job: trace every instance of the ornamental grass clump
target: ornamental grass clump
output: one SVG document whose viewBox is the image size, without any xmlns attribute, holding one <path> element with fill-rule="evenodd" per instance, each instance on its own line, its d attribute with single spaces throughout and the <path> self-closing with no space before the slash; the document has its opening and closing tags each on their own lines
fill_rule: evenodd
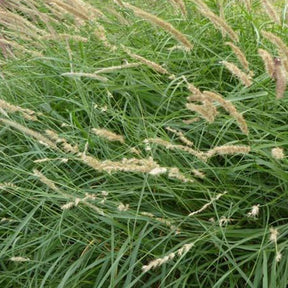
<svg viewBox="0 0 288 288">
<path fill-rule="evenodd" d="M 287 194 L 288 172 L 287 151 L 288 147 L 287 118 L 288 33 L 285 1 L 179 0 L 142 1 L 138 0 L 91 1 L 87 0 L 0 0 L 0 158 L 1 162 L 0 191 L 0 287 L 80 287 L 133 287 L 137 288 L 166 287 L 288 287 L 287 250 Z"/>
</svg>

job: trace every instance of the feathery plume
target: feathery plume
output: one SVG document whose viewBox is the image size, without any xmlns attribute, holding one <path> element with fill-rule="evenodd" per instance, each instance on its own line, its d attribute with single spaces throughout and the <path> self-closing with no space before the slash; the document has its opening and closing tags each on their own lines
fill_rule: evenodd
<svg viewBox="0 0 288 288">
<path fill-rule="evenodd" d="M 143 64 L 139 63 L 124 63 L 126 64 L 115 66 L 107 67 L 100 69 L 99 69 L 94 72 L 95 74 L 108 73 L 113 72 L 119 70 L 130 68 L 132 68 L 137 67 Z"/>
<path fill-rule="evenodd" d="M 258 216 L 259 214 L 259 209 L 260 205 L 258 203 L 257 205 L 253 205 L 251 210 L 252 211 L 248 212 L 247 216 L 249 217 L 253 217 L 254 218 Z"/>
<path fill-rule="evenodd" d="M 248 75 L 242 71 L 234 64 L 230 62 L 226 61 L 221 61 L 222 64 L 235 76 L 247 87 L 251 86 L 252 84 L 251 77 L 252 76 Z"/>
<path fill-rule="evenodd" d="M 52 190 L 59 193 L 60 192 L 62 194 L 60 191 L 60 189 L 56 186 L 54 182 L 46 177 L 46 176 L 36 169 L 33 169 L 33 173 L 35 174 L 32 174 L 38 178 L 38 179 Z"/>
<path fill-rule="evenodd" d="M 46 176 L 36 169 L 33 170 L 34 176 L 35 176 L 44 184 L 52 190 L 60 194 L 66 198 L 68 199 L 72 199 L 74 200 L 70 202 L 62 206 L 62 209 L 68 209 L 78 205 L 80 202 L 84 204 L 83 205 L 87 206 L 95 211 L 99 214 L 103 216 L 104 214 L 103 210 L 92 204 L 87 201 L 89 199 L 95 200 L 95 196 L 90 194 L 86 194 L 85 198 L 81 199 L 82 198 L 75 198 L 75 197 L 64 192 L 58 188 L 54 182 L 46 177 Z"/>
<path fill-rule="evenodd" d="M 28 128 L 18 123 L 7 119 L 1 118 L 0 117 L 0 122 L 1 122 L 21 132 L 26 135 L 30 136 L 36 139 L 39 143 L 43 145 L 51 148 L 55 150 L 57 150 L 57 146 L 51 141 L 40 133 L 31 129 Z"/>
<path fill-rule="evenodd" d="M 193 169 L 192 172 L 193 173 L 195 177 L 197 177 L 201 179 L 204 179 L 205 178 L 205 174 L 202 172 L 196 169 Z"/>
<path fill-rule="evenodd" d="M 144 216 L 146 216 L 155 220 L 165 225 L 171 229 L 173 232 L 174 230 L 176 234 L 179 234 L 180 233 L 180 229 L 176 227 L 176 226 L 172 224 L 172 222 L 166 219 L 159 217 L 157 217 L 151 213 L 147 212 L 141 212 L 140 214 Z"/>
<path fill-rule="evenodd" d="M 285 158 L 284 149 L 279 147 L 275 147 L 277 148 L 273 148 L 271 151 L 271 154 L 273 158 L 277 160 L 281 160 Z"/>
<path fill-rule="evenodd" d="M 92 168 L 97 171 L 104 171 L 110 173 L 119 171 L 126 172 L 131 172 L 150 173 L 152 170 L 156 168 L 160 168 L 160 167 L 151 157 L 147 159 L 128 158 L 124 158 L 120 161 L 115 161 L 107 160 L 101 161 L 96 158 L 92 156 L 89 156 L 84 153 L 81 153 L 81 160 L 86 164 Z"/>
<path fill-rule="evenodd" d="M 168 75 L 170 75 L 171 79 L 172 78 L 176 77 L 167 70 L 160 65 L 141 56 L 137 54 L 131 52 L 128 48 L 121 45 L 121 46 L 126 53 L 132 58 L 137 60 L 151 68 L 157 72 L 161 74 Z"/>
<path fill-rule="evenodd" d="M 184 146 L 186 145 L 173 144 L 168 141 L 164 140 L 160 138 L 148 138 L 150 139 L 145 139 L 144 141 L 146 140 L 146 143 L 152 143 L 163 146 L 169 150 L 181 150 L 186 152 L 204 161 L 206 159 L 205 154 L 205 153 L 198 151 L 190 147 Z"/>
<path fill-rule="evenodd" d="M 278 49 L 278 51 L 281 57 L 286 70 L 288 70 L 288 48 L 281 38 L 277 36 L 270 32 L 265 31 L 261 31 L 262 34 L 264 38 L 265 38 L 275 45 Z"/>
<path fill-rule="evenodd" d="M 16 13 L 12 13 L 14 12 L 0 10 L 0 16 L 3 21 L 6 21 L 14 24 L 18 27 L 21 26 L 19 27 L 25 28 L 31 31 L 35 35 L 39 34 L 40 35 L 47 35 L 47 32 L 44 30 L 40 29 L 33 24 L 29 21 L 23 17 Z"/>
<path fill-rule="evenodd" d="M 177 256 L 181 256 L 180 257 L 186 254 L 190 251 L 193 246 L 194 248 L 194 243 L 189 243 L 184 245 L 174 253 L 173 252 L 162 258 L 158 258 L 150 262 L 146 265 L 142 266 L 142 271 L 145 273 L 152 269 L 154 269 L 172 260 Z"/>
<path fill-rule="evenodd" d="M 31 261 L 30 258 L 18 256 L 14 257 L 11 257 L 9 260 L 13 262 L 27 262 Z"/>
<path fill-rule="evenodd" d="M 220 94 L 209 91 L 204 91 L 203 93 L 204 97 L 206 97 L 211 100 L 213 100 L 219 103 L 237 122 L 242 132 L 247 135 L 249 134 L 249 132 L 247 124 L 244 118 L 237 110 L 233 104 L 229 101 L 224 99 Z"/>
<path fill-rule="evenodd" d="M 281 23 L 280 18 L 272 4 L 271 4 L 269 0 L 261 0 L 261 2 L 263 6 L 264 10 L 271 20 L 279 25 L 281 25 Z"/>
<path fill-rule="evenodd" d="M 163 167 L 158 167 L 156 168 L 155 168 L 149 172 L 149 174 L 154 176 L 164 174 L 167 172 L 167 168 Z"/>
<path fill-rule="evenodd" d="M 274 68 L 274 77 L 276 81 L 276 98 L 279 99 L 284 97 L 284 94 L 286 90 L 287 84 L 287 72 L 283 64 L 284 64 L 281 59 L 277 58 L 276 58 L 274 62 L 275 63 Z"/>
<path fill-rule="evenodd" d="M 175 167 L 173 167 L 169 169 L 168 177 L 171 178 L 177 179 L 178 180 L 184 183 L 193 183 L 194 181 L 195 180 L 186 177 L 180 172 L 179 168 Z"/>
<path fill-rule="evenodd" d="M 119 135 L 106 129 L 94 128 L 92 128 L 92 132 L 98 136 L 101 137 L 105 138 L 110 141 L 117 141 L 121 143 L 124 143 L 125 141 L 123 136 L 121 135 Z"/>
<path fill-rule="evenodd" d="M 272 55 L 267 51 L 263 49 L 259 48 L 258 51 L 258 53 L 262 59 L 264 63 L 265 69 L 265 70 L 270 77 L 273 78 L 274 78 L 274 61 Z"/>
<path fill-rule="evenodd" d="M 108 78 L 101 76 L 97 74 L 90 73 L 74 72 L 64 72 L 66 73 L 62 73 L 61 76 L 74 77 L 84 77 L 93 79 L 98 80 L 103 82 L 107 82 L 108 80 Z"/>
<path fill-rule="evenodd" d="M 57 41 L 62 40 L 70 40 L 82 42 L 86 42 L 89 40 L 86 38 L 78 35 L 74 35 L 62 33 L 63 34 L 55 34 L 47 35 L 40 37 L 40 39 L 49 40 L 53 40 Z"/>
<path fill-rule="evenodd" d="M 36 112 L 32 110 L 23 108 L 12 104 L 7 102 L 8 101 L 2 100 L 0 98 L 0 108 L 4 110 L 9 113 L 21 112 L 24 118 L 28 120 L 36 121 L 38 120 L 36 116 L 35 117 Z"/>
<path fill-rule="evenodd" d="M 174 6 L 180 10 L 183 16 L 187 16 L 187 12 L 185 4 L 183 0 L 170 0 Z"/>
<path fill-rule="evenodd" d="M 186 108 L 191 111 L 196 112 L 204 119 L 208 122 L 212 124 L 215 120 L 216 115 L 218 114 L 216 109 L 212 104 L 211 102 L 207 101 L 203 100 L 205 101 L 202 101 L 203 105 L 199 105 L 191 103 L 186 103 Z"/>
<path fill-rule="evenodd" d="M 215 27 L 215 28 L 220 29 L 221 32 L 229 36 L 230 39 L 235 42 L 239 42 L 239 38 L 235 31 L 226 23 L 226 21 L 211 11 L 211 9 L 201 0 L 193 0 L 197 5 L 197 7 L 199 11 L 202 15 L 210 20 Z"/>
<path fill-rule="evenodd" d="M 184 136 L 184 134 L 180 131 L 176 131 L 178 130 L 173 129 L 170 127 L 166 127 L 166 130 L 171 132 L 178 136 L 179 138 L 183 143 L 184 144 L 191 147 L 195 144 L 192 142 Z"/>
<path fill-rule="evenodd" d="M 68 143 L 66 139 L 64 138 L 59 137 L 59 135 L 54 131 L 48 129 L 46 130 L 45 131 L 46 135 L 53 141 L 58 144 L 61 144 L 61 146 L 64 151 L 68 153 L 72 153 L 74 154 L 79 153 L 79 149 L 77 145 L 72 146 L 72 145 Z"/>
<path fill-rule="evenodd" d="M 21 51 L 34 56 L 35 57 L 41 57 L 43 56 L 40 52 L 34 51 L 27 49 L 21 45 L 14 41 L 9 40 L 9 41 L 5 39 L 1 38 L 0 39 L 0 44 L 3 44 Z"/>
<path fill-rule="evenodd" d="M 225 44 L 229 46 L 233 51 L 237 58 L 240 63 L 245 70 L 246 71 L 248 72 L 249 70 L 249 63 L 245 55 L 238 46 L 237 46 L 231 42 L 226 42 Z"/>
<path fill-rule="evenodd" d="M 222 145 L 224 146 L 219 146 L 215 147 L 212 149 L 208 150 L 205 154 L 205 156 L 207 159 L 212 157 L 216 155 L 226 155 L 243 154 L 247 154 L 249 153 L 251 149 L 250 146 L 230 145 Z"/>
<path fill-rule="evenodd" d="M 129 207 L 129 204 L 123 204 L 122 202 L 117 206 L 117 210 L 121 212 L 123 212 L 128 211 Z"/>
<path fill-rule="evenodd" d="M 50 3 L 51 3 L 62 8 L 63 9 L 67 12 L 76 17 L 82 20 L 87 21 L 91 19 L 86 15 L 88 14 L 81 13 L 84 11 L 79 11 L 79 9 L 77 9 L 72 6 L 67 4 L 62 1 L 55 0 L 51 0 Z"/>
<path fill-rule="evenodd" d="M 63 210 L 67 210 L 70 209 L 74 207 L 76 207 L 81 203 L 92 200 L 92 201 L 96 200 L 96 196 L 94 194 L 90 194 L 86 193 L 84 198 L 75 198 L 74 201 L 68 202 L 68 203 L 61 206 L 62 211 Z"/>
<path fill-rule="evenodd" d="M 6 188 L 16 189 L 19 187 L 14 184 L 10 182 L 3 182 L 1 183 L 0 184 L 0 189 L 8 189 Z"/>
<path fill-rule="evenodd" d="M 208 208 L 210 206 L 216 201 L 222 197 L 224 195 L 228 193 L 225 191 L 226 192 L 216 195 L 216 197 L 211 199 L 211 201 L 210 201 L 201 207 L 199 210 L 192 212 L 187 216 L 190 216 L 188 217 L 193 216 L 202 212 Z"/>
<path fill-rule="evenodd" d="M 103 45 L 107 48 L 113 52 L 113 51 L 117 50 L 117 48 L 116 46 L 111 44 L 108 40 L 106 34 L 105 28 L 99 23 L 97 23 L 97 27 L 95 31 L 94 32 L 95 36 L 101 41 L 102 41 Z"/>
<path fill-rule="evenodd" d="M 196 122 L 200 120 L 200 118 L 198 117 L 196 117 L 192 119 L 183 120 L 183 123 L 189 125 Z"/>
<path fill-rule="evenodd" d="M 75 8 L 76 10 L 81 11 L 82 14 L 85 15 L 89 15 L 89 19 L 92 20 L 96 17 L 97 18 L 106 18 L 104 14 L 98 9 L 91 5 L 87 2 L 85 2 L 81 0 L 72 0 L 71 2 Z"/>
<path fill-rule="evenodd" d="M 125 2 L 122 2 L 124 6 L 125 7 L 132 10 L 136 16 L 140 17 L 148 21 L 153 24 L 157 25 L 170 34 L 183 45 L 188 49 L 190 50 L 194 47 L 193 46 L 184 34 L 183 34 L 173 26 L 169 23 L 160 18 L 141 9 Z"/>
<path fill-rule="evenodd" d="M 278 230 L 272 227 L 270 229 L 270 241 L 276 243 L 277 243 L 278 235 L 279 234 Z"/>
</svg>

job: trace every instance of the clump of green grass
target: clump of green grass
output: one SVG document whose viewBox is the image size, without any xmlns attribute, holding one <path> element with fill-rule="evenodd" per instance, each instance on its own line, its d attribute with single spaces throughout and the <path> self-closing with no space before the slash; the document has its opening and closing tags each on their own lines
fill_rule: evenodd
<svg viewBox="0 0 288 288">
<path fill-rule="evenodd" d="M 15 0 L 0 2 L 0 66 L 0 131 L 1 135 L 0 224 L 0 287 L 248 287 L 286 287 L 288 278 L 287 261 L 287 209 L 288 173 L 287 94 L 286 90 L 288 62 L 286 6 L 283 1 L 199 1 L 91 1 L 74 0 L 70 1 Z"/>
</svg>

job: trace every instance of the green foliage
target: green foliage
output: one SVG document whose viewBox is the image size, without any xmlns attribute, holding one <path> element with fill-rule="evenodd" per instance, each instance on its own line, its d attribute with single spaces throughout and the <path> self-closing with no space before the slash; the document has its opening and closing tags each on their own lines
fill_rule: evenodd
<svg viewBox="0 0 288 288">
<path fill-rule="evenodd" d="M 250 11 L 244 4 L 250 1 L 204 1 L 217 16 L 222 6 L 226 21 L 239 36 L 239 43 L 235 43 L 247 57 L 250 69 L 254 74 L 251 86 L 246 87 L 224 67 L 221 61 L 229 61 L 241 68 L 238 59 L 226 42 L 231 40 L 200 13 L 194 0 L 184 1 L 187 12 L 186 17 L 172 5 L 175 1 L 128 1 L 132 4 L 170 23 L 185 35 L 194 46 L 190 52 L 175 46 L 180 44 L 169 32 L 111 1 L 89 1 L 92 6 L 80 10 L 79 1 L 63 1 L 89 18 L 86 22 L 72 13 L 40 1 L 26 1 L 0 4 L 1 10 L 21 16 L 54 39 L 37 36 L 23 33 L 21 23 L 10 25 L 0 22 L 4 37 L 12 43 L 0 46 L 3 51 L 0 61 L 0 94 L 2 99 L 18 107 L 35 110 L 38 121 L 25 120 L 22 112 L 13 113 L 0 105 L 1 118 L 8 119 L 46 136 L 45 130 L 52 130 L 74 147 L 79 147 L 79 153 L 67 152 L 59 141 L 57 150 L 46 146 L 20 128 L 16 129 L 0 121 L 0 286 L 4 288 L 17 287 L 88 287 L 148 287 L 284 287 L 288 285 L 287 223 L 288 159 L 275 159 L 271 153 L 272 148 L 281 147 L 287 155 L 288 147 L 287 117 L 288 107 L 288 95 L 278 100 L 275 94 L 276 79 L 270 78 L 257 51 L 260 47 L 275 56 L 279 56 L 279 49 L 261 35 L 262 30 L 273 32 L 288 45 L 287 32 L 286 6 L 280 1 L 273 5 L 281 20 L 281 25 L 274 23 L 259 1 L 254 1 Z M 207 123 L 204 119 L 188 124 L 182 120 L 196 119 L 199 115 L 186 109 L 186 99 L 191 93 L 186 86 L 188 81 L 201 90 L 218 93 L 233 104 L 244 117 L 249 129 L 249 135 L 242 134 L 236 121 L 219 104 L 214 103 L 219 113 L 213 123 Z M 119 163 L 126 158 L 147 159 L 151 157 L 163 168 L 177 167 L 184 178 L 193 179 L 193 183 L 170 177 L 167 173 L 153 176 L 149 173 L 114 171 L 110 173 L 92 168 L 80 159 L 84 152 L 100 161 L 110 160 Z M 244 145 L 252 148 L 249 154 L 216 155 L 205 162 L 185 151 L 154 144 L 147 148 L 144 139 L 160 138 L 176 145 L 183 145 L 175 133 L 166 130 L 168 126 L 181 132 L 194 144 L 193 149 L 205 152 L 222 145 Z M 98 69 L 138 62 L 122 48 L 127 47 L 134 53 L 156 63 L 175 75 L 174 80 L 144 64 L 101 74 L 109 81 L 100 81 L 87 77 L 66 77 L 60 74 L 71 72 L 94 74 Z M 156 259 L 174 253 L 187 243 L 195 243 L 190 250 L 145 273 L 141 267 Z M 124 136 L 126 143 L 112 142 L 93 134 L 92 128 L 104 128 Z M 55 190 L 35 176 L 34 169 L 38 170 L 56 185 Z M 271 226 L 278 230 L 278 238 L 276 242 L 270 240 Z M 248 212 L 259 204 L 259 215 L 250 218 Z M 203 179 L 193 176 L 194 168 L 205 174 Z M 99 26 L 104 28 L 107 39 L 99 38 Z M 77 206 L 66 210 L 60 208 L 71 201 Z M 99 9 L 106 17 L 97 17 L 91 7 Z M 188 216 L 192 211 L 197 211 L 207 203 L 207 208 L 193 216 Z M 129 204 L 128 211 L 120 211 L 119 203 Z M 87 38 L 87 42 L 74 40 L 71 35 Z M 13 257 L 24 257 L 26 262 L 13 261 Z M 89 194 L 95 197 L 91 200 L 79 201 Z M 103 215 L 96 212 L 94 206 L 104 211 Z M 70 38 L 60 38 L 61 34 L 70 34 Z M 43 56 L 36 56 L 33 52 L 40 52 Z M 216 196 L 226 191 L 217 201 Z M 282 254 L 280 261 L 275 257 Z"/>
</svg>

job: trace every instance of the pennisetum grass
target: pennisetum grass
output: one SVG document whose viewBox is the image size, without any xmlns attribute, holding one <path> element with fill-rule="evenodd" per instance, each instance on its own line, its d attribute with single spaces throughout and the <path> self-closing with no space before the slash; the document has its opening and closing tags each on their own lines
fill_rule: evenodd
<svg viewBox="0 0 288 288">
<path fill-rule="evenodd" d="M 185 35 L 175 28 L 169 23 L 156 16 L 145 11 L 128 3 L 124 2 L 121 3 L 127 8 L 131 9 L 134 13 L 136 15 L 160 27 L 170 34 L 183 45 L 186 49 L 190 50 L 194 47 L 193 46 L 190 42 Z"/>
<path fill-rule="evenodd" d="M 277 10 L 281 5 L 285 14 L 284 1 L 249 1 L 171 0 L 156 1 L 20 0 L 0 0 L 0 114 L 0 158 L 1 162 L 0 199 L 0 231 L 1 287 L 126 287 L 286 287 L 288 276 L 285 251 L 288 241 L 282 231 L 286 231 L 287 169 L 287 104 L 286 91 L 288 64 L 288 53 L 285 21 Z M 219 113 L 225 112 L 236 125 L 228 125 Z M 143 29 L 143 20 L 157 29 Z M 241 85 L 236 85 L 230 74 L 238 78 Z M 75 81 L 63 77 L 88 78 Z M 270 96 L 277 94 L 278 102 Z"/>
</svg>

